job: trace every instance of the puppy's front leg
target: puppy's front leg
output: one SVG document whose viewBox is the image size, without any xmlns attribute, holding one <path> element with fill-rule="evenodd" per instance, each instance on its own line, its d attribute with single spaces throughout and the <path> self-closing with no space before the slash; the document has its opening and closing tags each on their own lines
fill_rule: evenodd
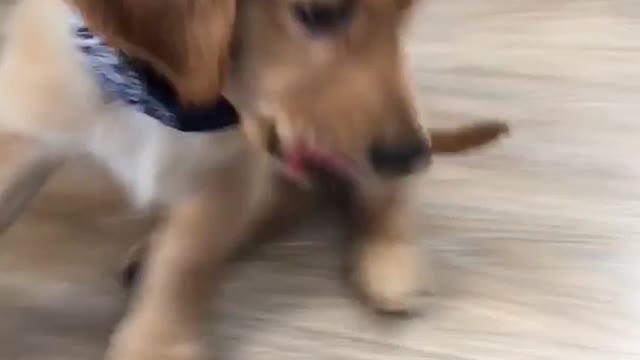
<svg viewBox="0 0 640 360">
<path fill-rule="evenodd" d="M 36 195 L 42 186 L 53 172 L 62 162 L 61 157 L 57 156 L 43 147 L 35 140 L 18 135 L 0 132 L 0 233 L 4 232 L 15 220 Z"/>
<path fill-rule="evenodd" d="M 245 238 L 246 208 L 251 192 L 248 188 L 248 174 L 232 170 L 219 172 L 225 174 L 206 189 L 178 206 L 172 211 L 165 227 L 151 243 L 150 256 L 143 272 L 140 285 L 135 294 L 131 310 L 114 336 L 107 358 L 111 360 L 193 360 L 202 358 L 204 329 L 210 293 L 220 279 L 222 267 L 229 254 Z M 247 162 L 237 161 L 244 166 Z"/>
<path fill-rule="evenodd" d="M 422 272 L 418 246 L 411 235 L 410 222 L 406 209 L 406 200 L 401 197 L 399 189 L 387 189 L 382 193 L 366 195 L 355 204 L 354 223 L 355 234 L 351 274 L 353 283 L 363 296 L 375 309 L 385 313 L 404 313 L 412 309 L 413 302 L 421 289 L 422 283 L 420 277 Z"/>
</svg>

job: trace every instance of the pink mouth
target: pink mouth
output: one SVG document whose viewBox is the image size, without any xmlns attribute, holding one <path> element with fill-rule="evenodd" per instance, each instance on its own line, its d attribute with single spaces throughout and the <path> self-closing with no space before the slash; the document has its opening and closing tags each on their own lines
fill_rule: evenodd
<svg viewBox="0 0 640 360">
<path fill-rule="evenodd" d="M 311 147 L 303 143 L 299 143 L 288 148 L 283 154 L 281 159 L 283 163 L 285 175 L 293 179 L 305 182 L 309 180 L 311 173 L 314 169 L 320 169 L 333 175 L 344 178 L 352 178 L 355 174 L 355 164 L 346 156 L 321 149 Z"/>
</svg>

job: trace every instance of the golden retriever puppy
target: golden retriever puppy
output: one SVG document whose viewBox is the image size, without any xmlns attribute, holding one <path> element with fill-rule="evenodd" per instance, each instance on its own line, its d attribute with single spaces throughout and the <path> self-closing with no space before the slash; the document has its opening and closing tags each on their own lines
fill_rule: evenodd
<svg viewBox="0 0 640 360">
<path fill-rule="evenodd" d="M 7 228 L 61 163 L 78 156 L 90 155 L 112 171 L 138 205 L 162 207 L 168 220 L 156 231 L 141 280 L 129 313 L 116 332 L 107 356 L 111 360 L 193 360 L 203 358 L 202 332 L 207 304 L 229 254 L 240 245 L 259 215 L 280 213 L 293 203 L 279 189 L 273 173 L 280 170 L 296 181 L 311 182 L 319 169 L 350 184 L 354 222 L 353 281 L 374 307 L 384 311 L 405 311 L 417 289 L 417 252 L 407 224 L 402 178 L 429 162 L 431 152 L 454 152 L 490 141 L 504 130 L 500 124 L 487 124 L 457 132 L 433 132 L 431 146 L 417 120 L 403 65 L 401 31 L 414 2 L 407 0 L 21 0 L 12 15 L 0 66 L 0 226 Z"/>
</svg>

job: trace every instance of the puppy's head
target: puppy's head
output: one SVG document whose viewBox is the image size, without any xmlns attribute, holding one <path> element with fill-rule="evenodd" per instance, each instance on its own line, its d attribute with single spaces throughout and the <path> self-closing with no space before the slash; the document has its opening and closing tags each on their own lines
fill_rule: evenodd
<svg viewBox="0 0 640 360">
<path fill-rule="evenodd" d="M 413 101 L 405 79 L 401 40 L 402 29 L 413 0 L 70 0 L 84 15 L 88 24 L 114 46 L 134 57 L 147 62 L 171 82 L 185 105 L 197 105 L 211 101 L 224 92 L 245 116 L 245 122 L 265 147 L 278 155 L 290 170 L 304 173 L 309 164 L 357 179 L 398 177 L 409 173 L 429 158 L 429 146 L 417 121 Z"/>
</svg>

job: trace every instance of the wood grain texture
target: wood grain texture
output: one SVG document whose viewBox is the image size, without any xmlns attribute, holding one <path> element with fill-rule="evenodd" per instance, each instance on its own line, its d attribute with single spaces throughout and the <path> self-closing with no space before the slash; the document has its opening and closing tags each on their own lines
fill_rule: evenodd
<svg viewBox="0 0 640 360">
<path fill-rule="evenodd" d="M 640 359 L 640 120 L 635 118 L 640 114 L 640 2 L 631 0 L 429 0 L 415 16 L 408 47 L 420 107 L 428 124 L 447 126 L 486 117 L 504 119 L 512 125 L 512 136 L 498 145 L 467 156 L 439 158 L 430 173 L 417 180 L 415 213 L 421 244 L 431 255 L 440 287 L 437 295 L 426 299 L 422 315 L 400 322 L 383 321 L 361 308 L 337 280 L 337 259 L 326 239 L 334 235 L 322 221 L 282 242 L 268 247 L 263 255 L 240 264 L 231 275 L 222 302 L 215 307 L 218 320 L 212 323 L 212 345 L 225 359 L 436 360 Z M 0 359 L 52 360 L 100 359 L 109 333 L 127 303 L 113 277 L 128 244 L 145 235 L 148 221 L 124 209 L 115 190 L 103 184 L 97 172 L 80 165 L 60 175 L 29 214 L 0 241 Z"/>
</svg>

